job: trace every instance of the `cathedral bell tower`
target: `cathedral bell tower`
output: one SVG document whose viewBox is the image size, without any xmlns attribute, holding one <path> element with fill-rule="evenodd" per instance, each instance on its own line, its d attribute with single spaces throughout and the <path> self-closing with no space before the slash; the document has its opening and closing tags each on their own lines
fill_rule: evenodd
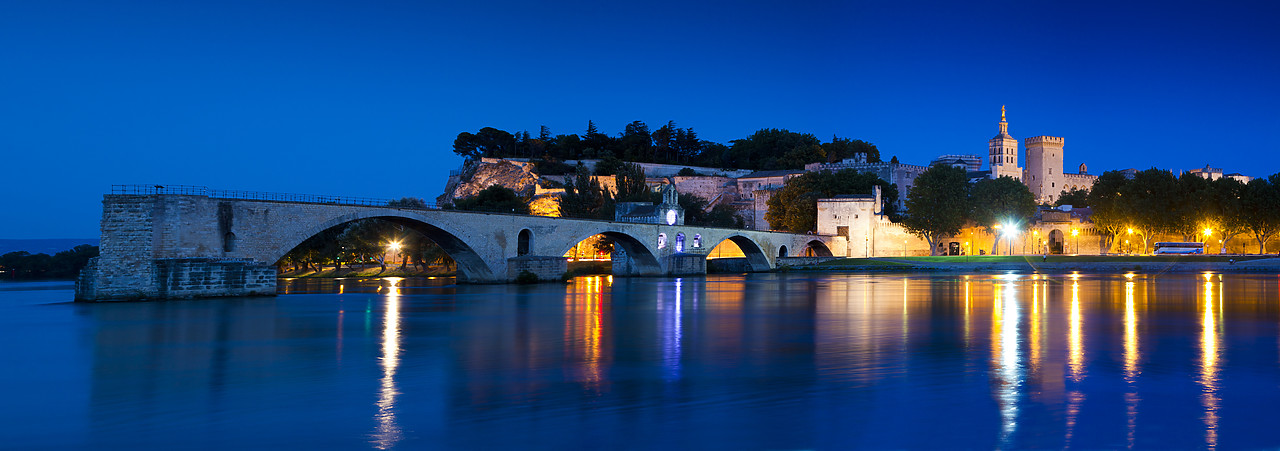
<svg viewBox="0 0 1280 451">
<path fill-rule="evenodd" d="M 1018 141 L 1008 134 L 1008 126 L 1005 108 L 1002 104 L 999 126 L 999 133 L 989 141 L 989 155 L 990 177 L 994 179 L 1003 176 L 1011 177 L 1017 180 L 1022 180 L 1023 170 L 1018 165 Z"/>
</svg>

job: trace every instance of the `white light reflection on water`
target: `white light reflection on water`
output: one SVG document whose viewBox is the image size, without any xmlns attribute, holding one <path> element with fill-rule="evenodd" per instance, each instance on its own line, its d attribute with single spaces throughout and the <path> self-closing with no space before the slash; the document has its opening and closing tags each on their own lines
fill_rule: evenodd
<svg viewBox="0 0 1280 451">
<path fill-rule="evenodd" d="M 373 446 L 379 449 L 387 449 L 392 447 L 403 438 L 402 431 L 396 420 L 395 402 L 399 392 L 395 382 L 395 376 L 399 361 L 400 345 L 399 283 L 403 278 L 385 278 L 388 282 L 382 339 L 383 354 L 382 359 L 383 374 L 379 392 L 378 411 L 375 417 L 379 425 L 373 435 Z"/>
<path fill-rule="evenodd" d="M 1201 402 L 1204 410 L 1203 417 L 1205 429 L 1204 438 L 1206 448 L 1215 449 L 1218 443 L 1218 426 L 1219 420 L 1218 413 L 1220 401 L 1218 393 L 1219 389 L 1218 367 L 1220 358 L 1218 320 L 1216 316 L 1221 307 L 1215 309 L 1215 302 L 1213 294 L 1213 285 L 1209 274 L 1205 274 L 1204 289 L 1204 308 L 1202 318 L 1202 325 L 1201 348 L 1202 352 L 1201 365 L 1201 373 L 1198 381 L 1202 386 Z"/>
<path fill-rule="evenodd" d="M 1084 366 L 1084 352 L 1081 333 L 1082 320 L 1079 303 L 1079 283 L 1077 279 L 1072 284 L 1072 296 L 1068 321 L 1068 363 L 1070 379 L 1076 384 L 1073 390 L 1068 392 L 1065 442 L 1066 446 L 1070 446 L 1081 405 L 1086 397 L 1080 389 L 1079 384 L 1085 376 Z"/>
<path fill-rule="evenodd" d="M 682 279 L 678 277 L 675 281 L 674 307 L 663 306 L 664 302 L 660 299 L 658 307 L 660 318 L 663 342 L 663 355 L 664 365 L 666 369 L 665 376 L 667 380 L 679 380 L 681 373 L 681 369 L 682 313 Z"/>
<path fill-rule="evenodd" d="M 1138 405 L 1141 399 L 1137 392 L 1136 383 L 1140 370 L 1138 364 L 1140 358 L 1134 295 L 1134 282 L 1130 280 L 1125 283 L 1124 353 L 1124 375 L 1128 390 L 1125 395 L 1125 399 L 1127 419 L 1127 448 L 1134 448 L 1135 438 L 1136 422 L 1138 411 Z"/>
<path fill-rule="evenodd" d="M 1011 437 L 1017 428 L 1018 415 L 1022 384 L 1022 369 L 1018 332 L 1019 308 L 1016 296 L 1016 288 L 1012 279 L 1004 278 L 1006 283 L 994 285 L 994 295 L 995 305 L 993 309 L 993 355 L 996 367 L 997 401 L 1000 410 L 1001 422 L 1000 442 L 1004 445 L 1009 445 Z"/>
</svg>

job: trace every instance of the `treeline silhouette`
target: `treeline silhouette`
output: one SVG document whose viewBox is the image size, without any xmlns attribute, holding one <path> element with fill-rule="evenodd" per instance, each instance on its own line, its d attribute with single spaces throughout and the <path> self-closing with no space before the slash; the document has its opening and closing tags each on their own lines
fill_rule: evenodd
<svg viewBox="0 0 1280 451">
<path fill-rule="evenodd" d="M 17 251 L 0 255 L 0 278 L 15 280 L 59 279 L 74 279 L 87 264 L 90 259 L 99 255 L 99 247 L 85 244 L 76 246 L 69 250 L 58 252 L 51 256 L 45 253 L 31 254 L 25 251 Z"/>
<path fill-rule="evenodd" d="M 745 138 L 730 141 L 728 145 L 700 139 L 692 128 L 679 128 L 673 120 L 653 131 L 644 121 L 630 122 L 615 136 L 600 132 L 594 121 L 589 121 L 583 134 L 554 134 L 547 126 L 541 126 L 536 136 L 527 131 L 510 132 L 490 127 L 483 128 L 474 133 L 464 132 L 458 134 L 453 147 L 455 153 L 469 159 L 484 157 L 499 158 L 527 158 L 540 162 L 538 169 L 544 174 L 565 174 L 573 171 L 572 165 L 556 164 L 568 160 L 586 159 L 687 165 L 733 169 L 769 170 L 780 169 L 801 169 L 807 163 L 840 161 L 864 153 L 868 162 L 880 162 L 880 153 L 874 144 L 860 140 L 835 137 L 825 143 L 812 134 L 792 132 L 784 129 L 762 129 Z M 618 164 L 607 164 L 599 167 L 616 168 Z"/>
</svg>

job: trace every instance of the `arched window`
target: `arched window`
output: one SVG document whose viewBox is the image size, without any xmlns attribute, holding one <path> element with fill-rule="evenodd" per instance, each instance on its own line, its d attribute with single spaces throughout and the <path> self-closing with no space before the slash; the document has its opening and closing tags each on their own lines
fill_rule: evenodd
<svg viewBox="0 0 1280 451">
<path fill-rule="evenodd" d="M 699 234 L 695 234 L 692 245 L 693 248 L 701 248 L 702 246 L 702 242 L 701 235 Z"/>
<path fill-rule="evenodd" d="M 666 247 L 666 243 L 667 239 L 665 233 L 661 233 L 658 235 L 657 242 L 657 247 L 658 249 L 662 249 Z"/>
<path fill-rule="evenodd" d="M 681 232 L 676 234 L 675 251 L 678 253 L 683 252 L 685 248 L 684 249 L 685 239 L 685 235 Z"/>
<path fill-rule="evenodd" d="M 224 252 L 234 252 L 236 249 L 236 238 L 235 234 L 231 232 L 227 232 L 224 236 Z"/>
<path fill-rule="evenodd" d="M 784 245 L 779 248 L 778 257 L 786 257 L 787 255 L 787 247 Z"/>
<path fill-rule="evenodd" d="M 530 254 L 531 244 L 531 230 L 525 229 L 518 234 L 517 256 L 522 256 Z"/>
</svg>

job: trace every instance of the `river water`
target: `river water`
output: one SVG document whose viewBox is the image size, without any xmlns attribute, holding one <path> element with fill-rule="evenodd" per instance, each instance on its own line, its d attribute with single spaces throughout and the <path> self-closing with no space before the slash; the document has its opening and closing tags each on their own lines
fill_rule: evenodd
<svg viewBox="0 0 1280 451">
<path fill-rule="evenodd" d="M 1280 276 L 1227 274 L 1048 275 L 844 274 L 786 273 L 675 278 L 581 277 L 569 285 L 456 286 L 451 279 L 281 281 L 282 296 L 154 303 L 75 304 L 67 283 L 0 283 L 0 448 L 263 449 L 267 448 L 602 449 L 1095 448 L 1254 448 L 1280 445 Z"/>
</svg>

